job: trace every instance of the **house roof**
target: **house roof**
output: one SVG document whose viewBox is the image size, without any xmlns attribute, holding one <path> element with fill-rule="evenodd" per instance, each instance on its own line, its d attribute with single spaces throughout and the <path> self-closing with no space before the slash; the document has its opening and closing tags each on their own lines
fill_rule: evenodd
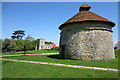
<svg viewBox="0 0 120 80">
<path fill-rule="evenodd" d="M 79 11 L 81 11 L 75 15 L 71 18 L 61 25 L 60 25 L 59 29 L 60 29 L 64 26 L 63 25 L 70 23 L 81 22 L 96 21 L 97 21 L 101 22 L 99 21 L 104 22 L 111 24 L 112 27 L 115 26 L 115 22 L 114 24 L 113 22 L 109 20 L 94 13 L 88 10 L 91 8 L 91 7 L 86 4 L 84 4 L 80 7 Z"/>
<path fill-rule="evenodd" d="M 49 44 L 53 46 L 51 47 L 59 47 L 54 44 Z"/>
</svg>

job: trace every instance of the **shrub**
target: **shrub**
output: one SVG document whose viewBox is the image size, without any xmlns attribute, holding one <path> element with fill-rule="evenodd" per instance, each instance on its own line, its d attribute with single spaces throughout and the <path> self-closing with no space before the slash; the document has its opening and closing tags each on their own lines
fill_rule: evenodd
<svg viewBox="0 0 120 80">
<path fill-rule="evenodd" d="M 59 47 L 54 47 L 49 50 L 55 51 L 59 51 Z"/>
</svg>

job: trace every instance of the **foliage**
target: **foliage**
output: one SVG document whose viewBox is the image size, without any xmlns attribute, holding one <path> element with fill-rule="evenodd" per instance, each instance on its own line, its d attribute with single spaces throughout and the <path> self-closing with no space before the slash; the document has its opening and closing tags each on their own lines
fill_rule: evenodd
<svg viewBox="0 0 120 80">
<path fill-rule="evenodd" d="M 59 47 L 54 47 L 50 49 L 53 51 L 59 51 Z"/>
<path fill-rule="evenodd" d="M 24 50 L 24 40 L 23 39 L 20 39 L 16 40 L 16 46 L 17 44 L 16 49 L 17 51 L 21 51 Z"/>
<path fill-rule="evenodd" d="M 25 50 L 25 41 L 21 38 L 26 34 L 23 32 L 26 32 L 22 30 L 18 30 L 16 31 L 15 31 L 11 34 L 14 36 L 10 36 L 13 38 L 11 39 L 17 39 L 16 44 L 17 45 L 16 48 L 17 51 L 22 50 L 26 51 Z"/>
<path fill-rule="evenodd" d="M 26 37 L 25 38 L 24 42 L 25 46 L 24 46 L 26 50 L 34 50 L 36 45 L 36 40 L 32 37 L 29 35 Z"/>
<path fill-rule="evenodd" d="M 2 44 L 2 48 L 3 52 L 14 51 L 24 51 L 24 53 L 29 50 L 35 50 L 36 45 L 37 41 L 37 39 L 36 41 L 34 37 L 33 39 L 33 37 L 29 35 L 26 37 L 24 38 L 26 39 L 22 39 L 25 34 L 24 32 L 26 31 L 21 30 L 17 30 L 13 32 L 12 35 L 14 36 L 10 36 L 13 38 L 11 39 L 4 39 Z M 52 42 L 44 42 L 47 44 L 52 44 Z"/>
<path fill-rule="evenodd" d="M 0 39 L 0 53 L 2 53 L 2 39 Z"/>
<path fill-rule="evenodd" d="M 53 44 L 53 42 L 49 41 L 51 42 L 47 42 L 46 40 L 45 44 Z"/>
<path fill-rule="evenodd" d="M 7 39 L 7 38 L 3 40 L 2 43 L 2 50 L 3 52 L 8 51 L 12 51 L 16 50 L 16 43 L 15 45 L 16 41 L 16 40 L 11 39 Z"/>
<path fill-rule="evenodd" d="M 16 45 L 16 40 L 12 39 L 10 39 L 10 45 L 8 47 L 11 51 L 15 51 L 17 46 Z"/>
<path fill-rule="evenodd" d="M 36 39 L 31 36 L 29 34 L 26 38 L 25 36 L 25 40 L 32 41 Z"/>
<path fill-rule="evenodd" d="M 24 32 L 26 31 L 21 30 L 17 30 L 13 32 L 12 35 L 14 36 L 10 36 L 13 38 L 11 39 L 17 39 L 17 40 L 21 38 L 26 34 Z"/>
<path fill-rule="evenodd" d="M 8 39 L 4 39 L 2 43 L 2 51 L 6 51 L 9 50 L 8 47 L 10 44 L 10 40 Z"/>
<path fill-rule="evenodd" d="M 2 42 L 2 48 L 3 52 L 14 51 L 24 51 L 31 50 L 35 50 L 36 42 L 36 40 L 32 37 L 29 35 L 28 34 L 28 38 L 27 36 L 24 40 L 21 38 L 16 40 L 14 39 L 4 39 Z"/>
</svg>

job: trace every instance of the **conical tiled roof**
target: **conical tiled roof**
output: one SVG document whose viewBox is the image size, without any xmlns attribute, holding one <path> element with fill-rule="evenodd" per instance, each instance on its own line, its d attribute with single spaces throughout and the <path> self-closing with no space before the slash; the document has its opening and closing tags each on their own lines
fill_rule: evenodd
<svg viewBox="0 0 120 80">
<path fill-rule="evenodd" d="M 90 7 L 89 5 L 88 8 L 86 4 L 81 6 L 79 11 L 81 11 L 68 20 L 58 28 L 61 29 L 63 25 L 70 23 L 79 22 L 93 21 L 98 21 L 110 23 L 112 27 L 115 26 L 115 22 L 114 24 L 113 22 L 106 19 L 90 11 L 87 11 L 91 8 Z"/>
</svg>

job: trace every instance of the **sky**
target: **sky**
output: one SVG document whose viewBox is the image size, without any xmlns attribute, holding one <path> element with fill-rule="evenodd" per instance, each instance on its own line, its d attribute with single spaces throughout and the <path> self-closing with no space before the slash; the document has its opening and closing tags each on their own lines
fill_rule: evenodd
<svg viewBox="0 0 120 80">
<path fill-rule="evenodd" d="M 60 31 L 58 28 L 58 27 L 70 18 L 79 12 L 79 7 L 84 3 L 82 2 L 3 2 L 2 5 L 2 37 L 3 39 L 7 38 L 11 38 L 13 31 L 18 30 L 24 30 L 25 32 L 25 36 L 26 38 L 28 34 L 36 39 L 43 38 L 47 41 L 51 41 L 56 44 L 59 45 Z M 90 12 L 91 11 L 109 20 L 114 22 L 116 24 L 114 28 L 113 26 L 113 37 L 114 45 L 118 40 L 118 3 L 116 2 L 87 2 L 85 3 L 91 6 Z"/>
</svg>

